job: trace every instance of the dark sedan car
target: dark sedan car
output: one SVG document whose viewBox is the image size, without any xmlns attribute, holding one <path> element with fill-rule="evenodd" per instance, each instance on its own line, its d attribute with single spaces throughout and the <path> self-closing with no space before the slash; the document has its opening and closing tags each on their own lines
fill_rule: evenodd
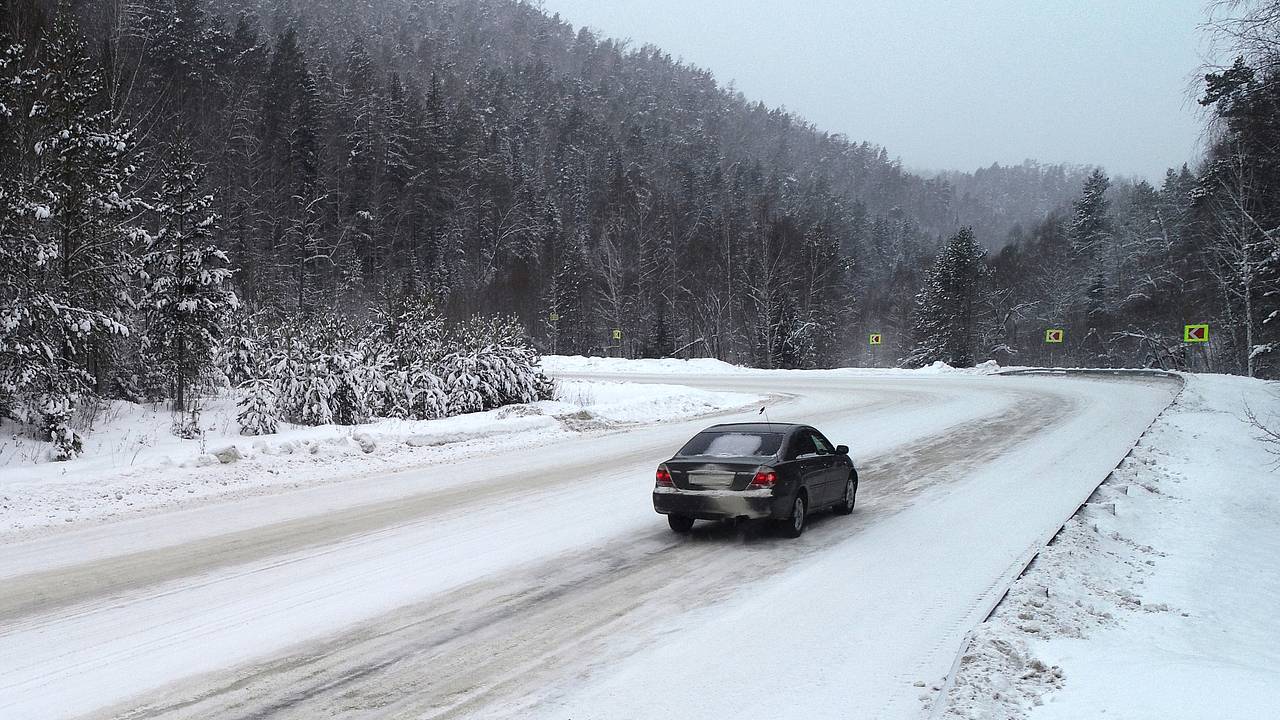
<svg viewBox="0 0 1280 720">
<path fill-rule="evenodd" d="M 674 457 L 658 466 L 653 499 L 656 512 L 666 515 L 673 531 L 688 532 L 696 519 L 772 519 L 787 537 L 798 537 L 804 530 L 808 514 L 829 507 L 844 515 L 853 511 L 859 477 L 844 445 L 835 446 L 813 427 L 787 423 L 718 424 L 695 435 Z"/>
</svg>

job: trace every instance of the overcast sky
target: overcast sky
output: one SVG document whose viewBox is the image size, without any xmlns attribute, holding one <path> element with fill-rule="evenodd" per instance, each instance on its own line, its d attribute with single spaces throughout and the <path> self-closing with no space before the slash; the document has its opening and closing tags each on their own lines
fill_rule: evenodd
<svg viewBox="0 0 1280 720">
<path fill-rule="evenodd" d="M 1202 122 L 1188 88 L 1202 57 L 1198 24 L 1204 20 L 1202 0 L 655 0 L 544 0 L 544 7 L 577 27 L 584 25 L 639 46 L 650 42 L 691 64 L 710 69 L 723 84 L 731 81 L 749 98 L 787 107 L 821 128 L 883 145 L 910 169 L 974 169 L 996 162 L 1017 163 L 1025 159 L 1103 165 L 1113 174 L 1140 175 L 1158 182 L 1165 169 L 1196 157 Z"/>
</svg>

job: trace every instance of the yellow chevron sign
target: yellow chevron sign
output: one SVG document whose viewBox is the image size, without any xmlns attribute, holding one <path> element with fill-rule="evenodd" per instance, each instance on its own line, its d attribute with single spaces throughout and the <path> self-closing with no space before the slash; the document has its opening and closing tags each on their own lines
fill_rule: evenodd
<svg viewBox="0 0 1280 720">
<path fill-rule="evenodd" d="M 1191 343 L 1205 343 L 1209 342 L 1209 324 L 1184 325 L 1184 342 Z"/>
<path fill-rule="evenodd" d="M 873 346 L 877 346 L 882 344 L 882 335 L 879 333 L 873 333 L 869 335 L 869 344 Z"/>
<path fill-rule="evenodd" d="M 1046 329 L 1045 334 L 1045 342 L 1055 344 L 1063 343 L 1065 334 L 1064 329 Z"/>
</svg>

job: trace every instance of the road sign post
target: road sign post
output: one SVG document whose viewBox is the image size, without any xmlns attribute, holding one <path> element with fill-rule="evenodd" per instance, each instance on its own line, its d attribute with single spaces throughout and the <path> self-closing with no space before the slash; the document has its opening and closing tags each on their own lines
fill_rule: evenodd
<svg viewBox="0 0 1280 720">
<path fill-rule="evenodd" d="M 1200 345 L 1200 354 L 1203 364 L 1205 370 L 1212 371 L 1211 360 L 1208 350 L 1208 344 L 1210 343 L 1209 324 L 1205 323 L 1199 324 L 1188 324 L 1184 325 L 1184 333 L 1183 342 L 1189 345 Z"/>
<path fill-rule="evenodd" d="M 1049 346 L 1049 365 L 1056 368 L 1056 360 L 1054 351 L 1056 346 L 1063 343 L 1065 339 L 1065 330 L 1061 328 L 1049 328 L 1045 330 L 1044 342 Z"/>
<path fill-rule="evenodd" d="M 878 367 L 876 356 L 876 348 L 882 344 L 882 333 L 870 333 L 868 337 L 868 362 L 870 367 Z"/>
</svg>

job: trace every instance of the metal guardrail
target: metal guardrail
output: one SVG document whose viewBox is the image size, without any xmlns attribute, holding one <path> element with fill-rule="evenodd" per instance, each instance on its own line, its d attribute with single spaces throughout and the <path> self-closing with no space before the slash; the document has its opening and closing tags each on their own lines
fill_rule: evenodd
<svg viewBox="0 0 1280 720">
<path fill-rule="evenodd" d="M 1155 369 L 1097 368 L 1020 368 L 1022 369 L 1003 370 L 992 374 L 1006 376 L 1029 375 L 1096 375 L 1129 376 L 1162 377 L 1186 382 L 1179 372 Z"/>
</svg>

